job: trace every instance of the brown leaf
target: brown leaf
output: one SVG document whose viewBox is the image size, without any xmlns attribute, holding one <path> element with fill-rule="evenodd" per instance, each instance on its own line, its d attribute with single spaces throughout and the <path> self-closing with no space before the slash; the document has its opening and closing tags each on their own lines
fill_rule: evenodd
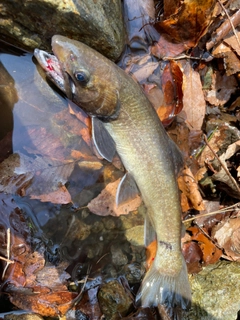
<svg viewBox="0 0 240 320">
<path fill-rule="evenodd" d="M 203 257 L 203 253 L 199 246 L 196 242 L 190 241 L 189 242 L 183 243 L 182 248 L 183 255 L 186 261 L 188 272 L 189 273 L 194 274 L 200 272 L 202 268 L 202 265 L 201 265 Z"/>
<path fill-rule="evenodd" d="M 200 1 L 185 0 L 174 3 L 179 7 L 166 11 L 168 12 L 175 12 L 166 18 L 166 14 L 163 21 L 159 21 L 155 23 L 155 28 L 169 40 L 176 43 L 184 43 L 187 48 L 194 47 L 205 32 L 210 23 L 212 17 L 213 9 L 215 5 L 215 1 L 213 0 Z"/>
<path fill-rule="evenodd" d="M 161 105 L 156 109 L 159 117 L 165 125 L 169 124 L 172 120 L 174 115 L 176 115 L 182 110 L 183 104 L 183 96 L 182 87 L 183 77 L 182 72 L 179 67 L 177 63 L 173 61 L 169 61 L 171 62 L 167 63 L 163 71 L 161 79 L 162 84 L 162 88 L 164 99 Z"/>
<path fill-rule="evenodd" d="M 224 67 L 226 71 L 226 75 L 229 76 L 233 74 L 238 73 L 240 70 L 240 62 L 239 58 L 228 46 L 223 43 L 222 43 L 213 51 L 212 55 L 219 58 L 223 58 L 224 62 Z"/>
<path fill-rule="evenodd" d="M 228 102 L 231 96 L 231 94 L 235 92 L 237 87 L 237 83 L 235 78 L 234 75 L 230 76 L 228 76 L 225 74 L 222 75 L 219 71 L 215 71 L 212 76 L 212 89 L 205 92 L 205 98 L 208 102 L 214 106 L 222 106 L 227 102 Z"/>
<path fill-rule="evenodd" d="M 175 57 L 179 55 L 186 50 L 186 47 L 184 43 L 172 43 L 171 40 L 168 40 L 161 36 L 156 44 L 155 42 L 151 48 L 151 54 L 159 59 L 166 58 L 170 58 Z"/>
<path fill-rule="evenodd" d="M 51 192 L 47 194 L 37 195 L 31 194 L 30 198 L 33 199 L 38 199 L 42 201 L 43 202 L 49 202 L 57 204 L 67 204 L 71 202 L 71 196 L 65 186 L 61 186 L 60 188 L 55 191 Z"/>
<path fill-rule="evenodd" d="M 228 257 L 234 261 L 239 261 L 240 263 L 240 218 L 238 217 L 234 219 L 229 219 L 229 218 L 224 221 L 223 220 L 220 224 L 213 228 L 212 235 L 217 241 L 219 245 L 223 248 L 225 253 Z"/>
<path fill-rule="evenodd" d="M 72 307 L 73 300 L 77 295 L 77 293 L 73 293 L 66 291 L 59 291 L 55 293 L 42 294 L 36 295 L 25 295 L 17 293 L 12 293 L 10 297 L 10 301 L 16 306 L 21 309 L 26 310 L 30 310 L 34 312 L 41 314 L 39 315 L 53 317 L 62 316 Z"/>
<path fill-rule="evenodd" d="M 114 216 L 125 215 L 132 211 L 136 210 L 140 205 L 142 200 L 140 196 L 138 196 L 132 200 L 118 206 L 116 204 L 116 193 L 118 185 L 119 184 L 121 179 L 119 179 L 114 182 L 107 185 L 98 196 L 91 201 L 88 205 L 89 210 L 95 214 L 103 216 L 110 215 Z"/>
<path fill-rule="evenodd" d="M 215 247 L 217 246 L 208 238 L 196 227 L 191 227 L 186 230 L 192 233 L 192 240 L 193 240 L 197 241 L 203 253 L 203 260 L 206 265 L 209 264 L 211 264 L 217 262 L 220 258 L 222 254 L 222 252 L 219 248 Z"/>
<path fill-rule="evenodd" d="M 187 118 L 186 122 L 190 130 L 201 130 L 206 110 L 206 104 L 202 90 L 202 86 L 199 73 L 193 70 L 189 62 L 182 62 L 183 74 L 183 103 L 184 107 L 183 110 L 185 113 Z"/>
<path fill-rule="evenodd" d="M 204 210 L 204 205 L 202 197 L 199 191 L 197 183 L 190 169 L 189 168 L 185 168 L 182 172 L 180 177 L 178 178 L 178 182 L 179 188 L 188 200 L 189 201 L 189 205 L 190 209 L 192 207 L 197 210 Z M 185 203 L 185 208 L 182 209 L 188 209 Z"/>
</svg>

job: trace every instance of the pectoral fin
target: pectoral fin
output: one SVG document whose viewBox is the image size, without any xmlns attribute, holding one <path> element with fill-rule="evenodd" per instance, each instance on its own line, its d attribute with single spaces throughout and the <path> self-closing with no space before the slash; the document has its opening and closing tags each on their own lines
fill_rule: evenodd
<svg viewBox="0 0 240 320">
<path fill-rule="evenodd" d="M 116 196 L 116 204 L 117 206 L 123 204 L 123 203 L 133 199 L 138 195 L 139 195 L 139 190 L 132 176 L 128 173 L 126 173 L 121 180 L 118 186 Z"/>
<path fill-rule="evenodd" d="M 114 141 L 104 126 L 102 122 L 102 121 L 95 117 L 92 117 L 92 135 L 93 141 L 98 152 L 101 156 L 110 162 L 112 161 L 115 154 L 116 150 L 115 142 Z"/>
</svg>

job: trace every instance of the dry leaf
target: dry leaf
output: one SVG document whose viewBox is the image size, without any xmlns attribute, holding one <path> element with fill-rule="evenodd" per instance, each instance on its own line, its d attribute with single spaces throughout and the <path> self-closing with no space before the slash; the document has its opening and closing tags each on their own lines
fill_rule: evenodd
<svg viewBox="0 0 240 320">
<path fill-rule="evenodd" d="M 237 87 L 237 82 L 234 76 L 235 75 L 229 76 L 225 74 L 222 75 L 219 71 L 215 71 L 212 76 L 212 88 L 211 90 L 205 91 L 205 98 L 208 102 L 214 106 L 221 106 L 228 102 L 231 96 L 231 94 L 235 92 Z"/>
<path fill-rule="evenodd" d="M 202 90 L 202 86 L 199 73 L 193 70 L 189 62 L 182 63 L 183 75 L 183 106 L 184 106 L 183 110 L 185 113 L 187 118 L 186 123 L 190 130 L 201 130 L 206 110 L 206 104 Z"/>
<path fill-rule="evenodd" d="M 234 261 L 239 261 L 240 263 L 240 219 L 239 217 L 234 219 L 229 219 L 229 218 L 225 221 L 223 221 L 218 225 L 214 228 L 213 227 L 212 235 L 217 241 L 219 245 L 223 248 L 225 253 L 228 257 Z"/>
<path fill-rule="evenodd" d="M 185 208 L 182 209 L 187 209 L 187 210 L 192 207 L 197 210 L 204 210 L 204 205 L 202 197 L 199 191 L 197 183 L 190 169 L 189 168 L 185 168 L 182 172 L 180 177 L 178 178 L 178 182 L 179 188 L 188 200 L 189 204 L 189 208 L 188 208 L 185 203 Z"/>
<path fill-rule="evenodd" d="M 213 242 L 196 227 L 191 227 L 187 229 L 187 231 L 192 233 L 192 240 L 197 241 L 199 246 L 201 249 L 203 253 L 203 261 L 206 265 L 209 264 L 216 263 L 220 258 L 222 254 L 222 251 L 218 248 L 216 246 Z"/>
</svg>

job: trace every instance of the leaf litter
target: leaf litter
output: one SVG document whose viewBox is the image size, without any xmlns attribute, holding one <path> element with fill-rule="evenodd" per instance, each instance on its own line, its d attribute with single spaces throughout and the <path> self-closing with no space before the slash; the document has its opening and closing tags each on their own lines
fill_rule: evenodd
<svg viewBox="0 0 240 320">
<path fill-rule="evenodd" d="M 190 273 L 198 273 L 204 265 L 215 263 L 221 258 L 238 262 L 240 258 L 239 233 L 239 142 L 239 51 L 239 9 L 232 4 L 225 5 L 228 15 L 221 5 L 209 0 L 200 5 L 194 2 L 185 0 L 181 2 L 163 2 L 163 11 L 156 5 L 156 14 L 153 18 L 154 8 L 141 3 L 132 8 L 126 0 L 125 15 L 143 18 L 127 20 L 128 43 L 119 63 L 123 69 L 139 82 L 171 136 L 182 150 L 186 165 L 178 180 L 186 232 L 182 240 L 184 256 Z M 59 108 L 55 106 L 50 110 L 47 104 L 38 105 L 25 99 L 23 90 L 17 94 L 22 106 L 24 102 L 26 110 L 36 109 L 39 116 L 35 118 L 29 116 L 21 121 L 28 125 L 22 135 L 15 138 L 17 142 L 21 141 L 19 148 L 9 155 L 11 139 L 9 132 L 1 142 L 2 150 L 0 168 L 0 187 L 2 204 L 0 225 L 1 257 L 4 267 L 3 278 L 7 281 L 5 290 L 10 296 L 12 303 L 21 309 L 28 309 L 46 316 L 61 316 L 73 307 L 78 292 L 69 292 L 68 281 L 73 274 L 71 269 L 77 268 L 74 261 L 83 255 L 84 247 L 73 252 L 64 245 L 68 238 L 78 247 L 77 229 L 81 229 L 81 242 L 90 235 L 87 219 L 90 211 L 105 218 L 112 214 L 113 219 L 119 216 L 133 213 L 142 208 L 140 197 L 117 208 L 115 201 L 117 186 L 123 173 L 123 167 L 120 160 L 116 155 L 111 166 L 94 154 L 91 136 L 91 126 L 89 118 L 72 103 Z M 58 265 L 50 263 L 44 254 L 50 248 L 47 241 L 39 241 L 39 236 L 32 239 L 31 222 L 25 220 L 22 210 L 14 203 L 15 195 L 28 199 L 38 199 L 47 204 L 73 205 L 86 221 L 78 224 L 76 218 L 67 220 L 67 230 L 62 240 L 61 255 L 70 256 Z M 98 284 L 93 288 L 87 289 L 77 307 L 90 317 L 94 315 L 101 316 L 101 309 L 97 296 Z M 101 230 L 104 224 L 109 229 L 114 228 L 115 220 L 107 220 L 102 225 L 100 220 L 95 220 L 95 230 Z M 134 48 L 135 35 L 141 36 L 146 50 Z M 151 264 L 156 246 L 152 243 L 147 252 L 147 265 Z M 38 251 L 30 245 L 33 239 L 39 244 Z M 80 179 L 79 186 L 76 182 L 84 171 L 87 179 Z M 102 264 L 109 254 L 107 251 L 101 258 Z M 145 311 L 137 310 L 136 319 Z M 193 27 L 187 29 L 184 27 L 186 22 Z M 45 119 L 47 123 L 37 122 L 40 118 Z M 47 109 L 48 119 L 42 117 Z M 93 300 L 95 311 L 90 312 Z M 153 313 L 144 316 L 148 318 L 154 317 Z M 86 254 L 90 255 L 91 251 L 89 246 Z M 75 199 L 85 198 L 82 203 Z M 135 10 L 140 10 L 141 15 L 137 15 Z M 89 307 L 83 309 L 85 301 Z M 21 114 L 15 105 L 17 114 Z"/>
</svg>

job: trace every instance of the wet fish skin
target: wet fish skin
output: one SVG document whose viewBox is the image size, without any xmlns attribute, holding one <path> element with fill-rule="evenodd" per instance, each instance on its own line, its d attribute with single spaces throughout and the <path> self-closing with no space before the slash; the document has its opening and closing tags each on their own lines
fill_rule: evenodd
<svg viewBox="0 0 240 320">
<path fill-rule="evenodd" d="M 174 159 L 181 159 L 180 153 L 167 134 L 149 101 L 145 96 L 140 86 L 128 75 L 113 63 L 94 50 L 79 42 L 60 36 L 53 36 L 52 41 L 53 51 L 59 62 L 64 80 L 64 90 L 66 95 L 90 115 L 101 119 L 105 128 L 116 143 L 116 148 L 127 171 L 134 179 L 140 191 L 148 212 L 148 216 L 157 236 L 157 253 L 152 265 L 145 276 L 135 301 L 145 307 L 163 304 L 168 308 L 179 307 L 187 310 L 191 299 L 191 294 L 185 262 L 181 252 L 181 209 L 178 188 L 176 180 Z"/>
</svg>

